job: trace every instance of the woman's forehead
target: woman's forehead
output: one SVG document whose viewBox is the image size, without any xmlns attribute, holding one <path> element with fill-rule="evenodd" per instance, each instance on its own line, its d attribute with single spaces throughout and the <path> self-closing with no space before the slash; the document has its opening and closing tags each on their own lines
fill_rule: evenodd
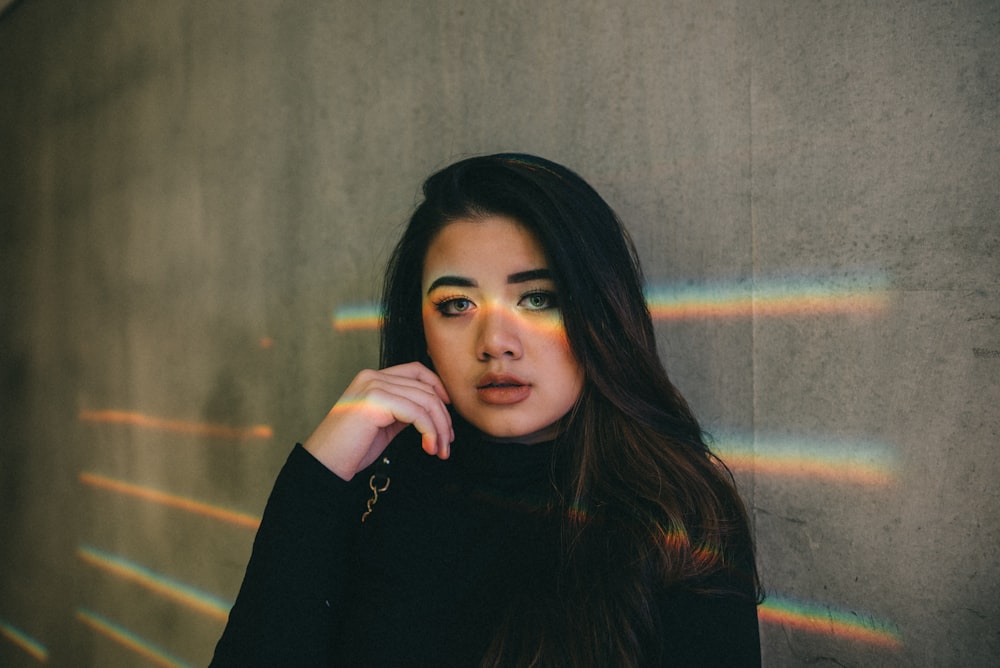
<svg viewBox="0 0 1000 668">
<path fill-rule="evenodd" d="M 504 275 L 547 269 L 549 265 L 544 250 L 534 234 L 518 221 L 507 217 L 493 216 L 485 218 L 463 219 L 449 223 L 439 231 L 429 246 L 424 261 L 423 281 L 426 286 L 444 273 L 474 279 L 476 275 L 505 273 Z"/>
</svg>

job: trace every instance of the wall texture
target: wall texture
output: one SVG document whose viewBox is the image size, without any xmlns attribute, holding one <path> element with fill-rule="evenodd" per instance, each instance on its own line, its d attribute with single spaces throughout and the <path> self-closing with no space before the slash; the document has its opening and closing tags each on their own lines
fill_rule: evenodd
<svg viewBox="0 0 1000 668">
<path fill-rule="evenodd" d="M 593 182 L 626 220 L 642 252 L 664 357 L 751 500 L 768 600 L 760 611 L 766 665 L 987 666 L 1000 652 L 1000 457 L 1000 5 L 994 2 L 590 1 L 253 2 L 21 0 L 0 18 L 0 385 L 0 665 L 204 665 L 239 584 L 269 485 L 292 444 L 309 433 L 359 367 L 376 363 L 376 333 L 346 310 L 377 299 L 382 263 L 428 172 L 464 155 L 498 150 L 527 150 L 567 163 Z"/>
</svg>

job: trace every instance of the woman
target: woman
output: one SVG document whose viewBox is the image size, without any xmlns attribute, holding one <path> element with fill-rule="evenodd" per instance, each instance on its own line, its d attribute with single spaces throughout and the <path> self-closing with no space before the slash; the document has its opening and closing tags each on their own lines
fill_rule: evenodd
<svg viewBox="0 0 1000 668">
<path fill-rule="evenodd" d="M 579 175 L 534 155 L 503 154 L 463 160 L 429 177 L 423 197 L 391 259 L 384 292 L 381 371 L 361 371 L 310 438 L 291 453 L 268 502 L 244 582 L 216 651 L 214 665 L 531 666 L 739 666 L 760 664 L 756 609 L 759 592 L 747 516 L 728 472 L 706 447 L 700 427 L 659 361 L 635 252 L 614 212 Z"/>
</svg>

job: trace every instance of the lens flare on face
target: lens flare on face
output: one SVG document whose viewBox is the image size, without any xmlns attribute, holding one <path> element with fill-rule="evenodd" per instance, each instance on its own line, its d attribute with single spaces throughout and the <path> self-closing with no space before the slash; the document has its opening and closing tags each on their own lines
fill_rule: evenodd
<svg viewBox="0 0 1000 668">
<path fill-rule="evenodd" d="M 224 623 L 227 619 L 232 603 L 156 572 L 119 556 L 113 555 L 88 546 L 81 546 L 77 551 L 78 558 L 85 563 L 113 576 L 140 586 L 150 591 Z"/>
<path fill-rule="evenodd" d="M 192 422 L 154 417 L 135 412 L 115 410 L 84 410 L 79 413 L 78 419 L 84 422 L 128 425 L 141 428 L 224 439 L 242 440 L 247 439 L 268 439 L 273 437 L 273 429 L 267 425 L 257 425 L 250 427 L 235 427 L 210 423 Z"/>
<path fill-rule="evenodd" d="M 117 624 L 92 611 L 79 607 L 76 612 L 77 619 L 93 630 L 130 650 L 157 665 L 167 668 L 190 668 L 190 664 L 180 660 Z"/>
<path fill-rule="evenodd" d="M 80 472 L 79 477 L 80 482 L 88 486 L 178 509 L 255 530 L 259 527 L 260 517 L 250 515 L 138 485 L 87 472 Z"/>
<path fill-rule="evenodd" d="M 903 644 L 900 632 L 892 623 L 861 612 L 835 609 L 825 604 L 809 603 L 787 598 L 769 596 L 758 608 L 758 617 L 762 623 L 778 625 L 799 630 L 827 635 L 895 650 L 901 649 Z"/>
<path fill-rule="evenodd" d="M 894 483 L 897 478 L 898 465 L 896 453 L 886 445 L 865 442 L 744 435 L 720 436 L 710 444 L 712 451 L 734 472 L 744 471 L 768 476 L 809 478 L 876 486 L 886 486 Z"/>
<path fill-rule="evenodd" d="M 506 319 L 508 326 L 565 342 L 566 338 L 565 329 L 561 313 L 556 309 L 537 312 L 520 313 L 509 311 L 503 307 L 493 306 L 479 307 L 480 315 L 484 315 Z M 425 323 L 431 318 L 441 317 L 432 303 L 425 303 L 423 309 L 423 316 Z"/>
<path fill-rule="evenodd" d="M 46 647 L 39 642 L 7 622 L 0 620 L 0 634 L 15 645 L 30 655 L 39 662 L 46 662 L 48 658 L 48 651 Z"/>
</svg>

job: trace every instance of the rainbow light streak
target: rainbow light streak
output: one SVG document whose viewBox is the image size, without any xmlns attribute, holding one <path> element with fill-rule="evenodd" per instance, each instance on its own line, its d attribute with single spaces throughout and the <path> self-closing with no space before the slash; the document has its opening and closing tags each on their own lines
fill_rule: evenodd
<svg viewBox="0 0 1000 668">
<path fill-rule="evenodd" d="M 260 425 L 244 428 L 208 423 L 188 422 L 154 417 L 132 412 L 114 410 L 92 411 L 80 411 L 79 420 L 87 422 L 123 424 L 150 429 L 228 439 L 267 439 L 273 437 L 273 429 L 267 425 Z"/>
<path fill-rule="evenodd" d="M 222 622 L 226 622 L 232 603 L 160 574 L 121 557 L 109 554 L 88 546 L 81 546 L 76 553 L 82 561 L 103 571 L 125 580 L 139 585 L 151 591 Z"/>
<path fill-rule="evenodd" d="M 720 282 L 692 285 L 649 286 L 644 293 L 653 319 L 670 320 L 764 316 L 817 315 L 850 313 L 859 314 L 875 314 L 884 311 L 888 305 L 887 281 L 883 276 L 855 277 L 851 280 L 821 279 L 813 278 Z"/>
<path fill-rule="evenodd" d="M 903 645 L 900 632 L 891 622 L 880 620 L 870 615 L 851 611 L 835 610 L 828 606 L 782 598 L 769 597 L 758 607 L 758 616 L 761 622 L 786 626 L 796 629 L 833 636 L 895 650 L 901 649 Z"/>
<path fill-rule="evenodd" d="M 744 471 L 767 475 L 816 478 L 838 482 L 846 482 L 877 486 L 889 485 L 895 482 L 898 465 L 893 451 L 880 444 L 833 441 L 808 442 L 789 438 L 755 438 L 748 436 L 720 437 L 710 444 L 711 449 L 732 471 Z"/>
<path fill-rule="evenodd" d="M 48 656 L 48 650 L 40 643 L 13 626 L 1 620 L 0 621 L 0 633 L 14 644 L 29 654 L 39 662 L 47 662 Z"/>
<path fill-rule="evenodd" d="M 698 284 L 680 284 L 646 287 L 645 296 L 651 315 L 656 320 L 672 320 L 769 316 L 854 314 L 875 314 L 883 312 L 888 306 L 887 279 L 880 274 L 868 276 L 855 276 L 844 279 L 802 278 L 721 281 Z M 349 331 L 378 329 L 382 316 L 380 303 L 345 304 L 335 309 L 332 319 L 333 328 L 338 331 Z"/>
<path fill-rule="evenodd" d="M 190 665 L 172 656 L 131 632 L 103 617 L 94 612 L 78 607 L 75 617 L 92 629 L 158 665 L 170 668 L 190 668 Z"/>
<path fill-rule="evenodd" d="M 349 331 L 377 329 L 381 326 L 382 316 L 381 304 L 364 304 L 344 305 L 337 308 L 334 313 L 332 319 L 333 328 L 338 331 Z"/>
<path fill-rule="evenodd" d="M 260 517 L 254 516 L 167 493 L 149 488 L 87 472 L 81 472 L 78 479 L 84 484 L 100 489 L 153 502 L 255 530 L 259 527 Z"/>
</svg>

